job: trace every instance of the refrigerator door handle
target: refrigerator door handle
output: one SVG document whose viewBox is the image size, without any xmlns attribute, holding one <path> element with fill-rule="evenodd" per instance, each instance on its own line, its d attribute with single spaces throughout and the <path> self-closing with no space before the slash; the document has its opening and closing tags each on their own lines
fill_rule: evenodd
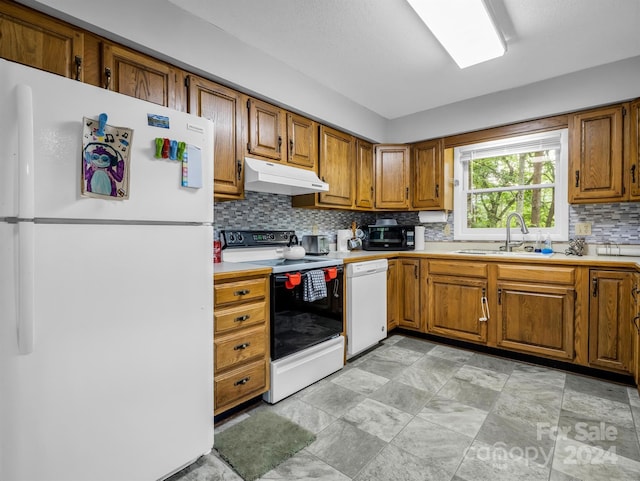
<svg viewBox="0 0 640 481">
<path fill-rule="evenodd" d="M 26 85 L 18 85 L 17 90 L 18 151 L 18 246 L 18 263 L 16 275 L 17 297 L 17 333 L 19 353 L 24 355 L 32 353 L 34 348 L 35 313 L 34 290 L 34 244 L 35 226 L 33 222 L 34 212 L 35 181 L 34 176 L 34 132 L 33 97 L 31 88 Z"/>
<path fill-rule="evenodd" d="M 31 354 L 34 350 L 35 318 L 34 279 L 34 242 L 35 226 L 33 222 L 18 222 L 18 253 L 17 280 L 16 284 L 17 288 L 17 336 L 19 353 L 23 355 Z"/>
<path fill-rule="evenodd" d="M 34 167 L 34 121 L 33 98 L 31 87 L 22 84 L 17 86 L 17 93 L 18 141 L 18 219 L 33 219 L 34 215 L 34 202 L 35 190 Z"/>
</svg>

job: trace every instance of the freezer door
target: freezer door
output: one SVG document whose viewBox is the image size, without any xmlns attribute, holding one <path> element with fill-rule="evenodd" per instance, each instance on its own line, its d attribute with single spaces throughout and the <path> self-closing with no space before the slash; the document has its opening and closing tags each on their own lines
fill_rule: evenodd
<svg viewBox="0 0 640 481">
<path fill-rule="evenodd" d="M 0 167 L 0 218 L 18 215 L 18 199 L 25 196 L 16 189 L 30 189 L 34 195 L 35 217 L 73 219 L 101 219 L 194 222 L 213 222 L 213 185 L 208 179 L 213 179 L 213 124 L 209 120 L 180 112 L 0 59 L 0 144 L 2 148 Z M 83 129 L 83 117 L 98 119 L 101 113 L 107 114 L 107 125 L 132 128 L 129 186 L 129 198 L 125 200 L 109 200 L 80 197 Z M 155 158 L 155 138 L 167 138 L 198 147 L 202 163 L 202 188 L 181 187 L 182 162 Z M 27 173 L 24 166 L 29 153 L 25 143 L 30 116 L 33 127 L 33 170 Z M 148 113 L 167 117 L 170 129 L 148 126 Z M 31 92 L 32 108 L 21 92 L 25 89 Z"/>
<path fill-rule="evenodd" d="M 14 265 L 16 225 L 0 222 L 0 382 L 2 393 L 0 400 L 0 479 L 15 481 L 157 480 L 210 451 L 213 443 L 212 348 L 213 278 L 211 257 L 212 229 L 205 226 L 35 225 L 34 328 L 33 351 L 26 355 L 19 354 L 16 329 Z"/>
</svg>

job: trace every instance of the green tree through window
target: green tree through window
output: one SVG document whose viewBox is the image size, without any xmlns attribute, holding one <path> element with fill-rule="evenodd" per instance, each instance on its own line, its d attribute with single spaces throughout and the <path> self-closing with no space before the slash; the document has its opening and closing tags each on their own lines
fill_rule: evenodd
<svg viewBox="0 0 640 481">
<path fill-rule="evenodd" d="M 522 215 L 528 227 L 539 229 L 545 234 L 550 234 L 554 240 L 568 240 L 568 210 L 566 178 L 567 160 L 567 128 L 555 131 L 537 133 L 461 146 L 454 149 L 456 186 L 454 192 L 454 235 L 455 239 L 484 240 L 504 240 L 506 220 L 510 213 L 517 212 Z"/>
</svg>

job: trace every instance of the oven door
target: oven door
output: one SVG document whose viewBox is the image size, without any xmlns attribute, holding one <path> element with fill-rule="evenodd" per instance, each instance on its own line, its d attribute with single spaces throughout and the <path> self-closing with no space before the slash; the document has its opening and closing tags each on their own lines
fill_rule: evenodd
<svg viewBox="0 0 640 481">
<path fill-rule="evenodd" d="M 327 297 L 312 302 L 304 300 L 304 284 L 308 271 L 300 271 L 301 277 L 300 284 L 293 286 L 286 282 L 290 279 L 284 274 L 271 274 L 271 360 L 277 360 L 337 336 L 343 332 L 343 266 L 336 266 L 337 277 L 326 282 Z"/>
</svg>

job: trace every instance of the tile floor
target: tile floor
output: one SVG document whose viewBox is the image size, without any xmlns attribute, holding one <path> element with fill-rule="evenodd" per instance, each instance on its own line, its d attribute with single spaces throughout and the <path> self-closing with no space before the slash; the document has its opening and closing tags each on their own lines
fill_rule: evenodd
<svg viewBox="0 0 640 481">
<path fill-rule="evenodd" d="M 551 369 L 498 358 L 400 335 L 392 335 L 378 348 L 351 362 L 342 370 L 273 406 L 263 403 L 215 428 L 222 430 L 259 409 L 270 409 L 316 433 L 316 441 L 280 466 L 263 476 L 262 480 L 374 480 L 495 481 L 520 479 L 553 481 L 640 480 L 640 398 L 636 389 Z M 174 477 L 170 481 L 241 480 L 214 452 Z"/>
</svg>

